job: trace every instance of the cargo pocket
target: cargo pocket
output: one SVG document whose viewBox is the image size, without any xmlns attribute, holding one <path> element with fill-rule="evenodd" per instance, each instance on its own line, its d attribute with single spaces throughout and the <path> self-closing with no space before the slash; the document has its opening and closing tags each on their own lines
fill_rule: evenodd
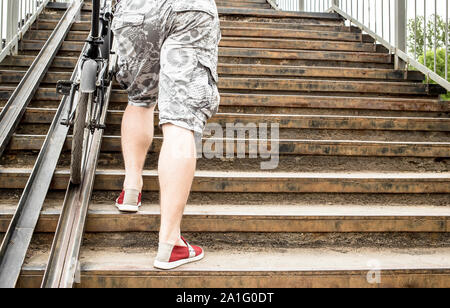
<svg viewBox="0 0 450 308">
<path fill-rule="evenodd" d="M 118 70 L 115 77 L 122 89 L 128 89 L 132 83 L 134 78 L 133 74 L 130 70 L 130 62 L 137 57 L 135 57 L 135 43 L 130 38 L 133 32 L 136 32 L 142 29 L 144 22 L 145 14 L 137 12 L 124 11 L 120 11 L 115 14 L 111 27 L 111 29 L 114 35 L 114 44 L 118 57 Z M 136 35 L 132 36 L 136 38 Z"/>
<path fill-rule="evenodd" d="M 111 28 L 114 35 L 116 45 L 119 58 L 120 57 L 129 57 L 133 58 L 133 53 L 135 46 L 140 40 L 145 39 L 143 33 L 143 29 L 145 14 L 136 12 L 130 12 L 124 11 L 116 14 L 113 20 Z"/>
<path fill-rule="evenodd" d="M 125 11 L 123 12 L 119 12 L 114 15 L 113 21 L 111 26 L 111 30 L 113 31 L 115 35 L 120 33 L 125 29 L 128 27 L 138 27 L 143 25 L 145 17 L 144 13 Z"/>
<path fill-rule="evenodd" d="M 197 81 L 197 85 L 203 90 L 201 93 L 202 97 L 198 97 L 197 99 L 199 109 L 207 119 L 211 118 L 217 111 L 219 106 L 220 101 L 220 97 L 217 85 L 218 81 L 217 73 L 214 65 L 212 65 L 207 61 L 199 57 L 198 66 L 201 73 L 202 78 Z"/>
<path fill-rule="evenodd" d="M 180 102 L 184 102 L 189 96 L 191 84 L 196 78 L 194 75 L 197 71 L 198 62 L 195 51 L 191 48 L 184 48 L 175 40 L 170 38 L 162 45 L 160 63 L 161 69 L 160 74 L 161 78 L 160 85 L 170 99 L 175 99 Z"/>
</svg>

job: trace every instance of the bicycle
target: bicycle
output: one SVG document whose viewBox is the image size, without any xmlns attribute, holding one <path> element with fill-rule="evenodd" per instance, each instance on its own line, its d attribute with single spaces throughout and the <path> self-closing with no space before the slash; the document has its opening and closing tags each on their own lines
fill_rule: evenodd
<svg viewBox="0 0 450 308">
<path fill-rule="evenodd" d="M 112 0 L 93 0 L 92 3 L 93 10 L 91 20 L 91 31 L 87 40 L 87 44 L 82 52 L 81 59 L 78 66 L 78 78 L 74 81 L 58 81 L 57 88 L 58 93 L 69 97 L 69 102 L 70 106 L 68 110 L 67 118 L 61 122 L 62 125 L 73 126 L 73 132 L 71 153 L 70 176 L 70 181 L 74 184 L 81 184 L 82 176 L 83 161 L 87 153 L 88 147 L 89 134 L 93 135 L 96 130 L 105 129 L 105 125 L 101 124 L 101 117 L 105 102 L 105 95 L 106 91 L 113 79 L 113 72 L 109 71 L 111 51 L 112 47 L 113 35 L 111 31 L 111 25 L 113 17 L 112 7 Z M 74 109 L 74 103 L 77 99 L 77 103 Z"/>
</svg>

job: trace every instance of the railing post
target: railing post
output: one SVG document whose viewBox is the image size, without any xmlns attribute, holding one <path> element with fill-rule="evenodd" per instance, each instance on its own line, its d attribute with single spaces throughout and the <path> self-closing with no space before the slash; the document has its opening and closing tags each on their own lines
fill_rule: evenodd
<svg viewBox="0 0 450 308">
<path fill-rule="evenodd" d="M 8 43 L 12 41 L 15 37 L 18 32 L 19 5 L 19 1 L 15 0 L 7 0 L 6 9 L 6 14 L 7 18 L 6 25 L 6 42 Z M 17 54 L 18 52 L 18 46 L 17 42 L 14 42 L 13 46 L 10 48 L 9 52 L 13 54 Z"/>
<path fill-rule="evenodd" d="M 406 31 L 407 33 L 406 26 L 406 0 L 396 0 L 395 3 L 395 47 L 401 51 L 406 52 Z M 401 69 L 405 68 L 405 63 L 399 59 L 397 55 L 395 55 L 395 69 Z"/>
<path fill-rule="evenodd" d="M 36 13 L 37 9 L 37 1 L 33 1 L 32 4 L 32 14 L 34 15 Z"/>
<path fill-rule="evenodd" d="M 299 11 L 304 11 L 305 9 L 305 0 L 298 0 L 299 2 Z"/>
</svg>

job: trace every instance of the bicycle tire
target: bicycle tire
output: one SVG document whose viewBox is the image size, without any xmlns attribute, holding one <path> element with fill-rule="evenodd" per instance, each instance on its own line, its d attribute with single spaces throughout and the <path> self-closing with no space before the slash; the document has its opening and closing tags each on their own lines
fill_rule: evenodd
<svg viewBox="0 0 450 308">
<path fill-rule="evenodd" d="M 89 93 L 79 93 L 79 100 L 76 109 L 73 131 L 72 144 L 71 158 L 70 173 L 70 179 L 72 183 L 77 185 L 81 183 L 82 171 L 82 163 L 84 148 L 84 139 L 86 123 L 86 117 L 89 97 Z"/>
</svg>

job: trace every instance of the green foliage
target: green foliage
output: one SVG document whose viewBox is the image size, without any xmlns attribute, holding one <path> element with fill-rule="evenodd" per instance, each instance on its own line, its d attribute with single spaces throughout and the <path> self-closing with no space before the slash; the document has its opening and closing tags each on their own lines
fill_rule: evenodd
<svg viewBox="0 0 450 308">
<path fill-rule="evenodd" d="M 433 49 L 435 42 L 435 14 L 427 18 L 427 22 L 426 31 L 424 31 L 424 16 L 419 16 L 415 19 L 413 18 L 409 20 L 408 25 L 408 44 L 409 52 L 413 55 L 415 50 L 419 57 L 423 55 L 425 44 L 425 37 L 426 39 L 427 49 Z M 446 34 L 446 25 L 445 21 L 441 16 L 437 15 L 436 18 L 437 22 L 436 23 L 436 48 L 442 48 L 445 46 Z"/>
<path fill-rule="evenodd" d="M 439 48 L 436 53 L 436 73 L 441 76 L 445 78 L 445 48 Z M 434 51 L 430 50 L 428 50 L 426 56 L 426 65 L 429 69 L 434 71 Z M 424 65 L 424 57 L 422 54 L 419 58 L 419 62 Z M 448 76 L 450 76 L 450 67 L 447 67 Z M 448 57 L 448 62 L 449 66 L 450 66 L 450 53 Z"/>
<path fill-rule="evenodd" d="M 445 48 L 441 48 L 437 50 L 436 55 L 436 73 L 442 77 L 445 77 Z M 434 51 L 430 50 L 428 50 L 426 56 L 426 65 L 430 70 L 434 71 Z M 448 58 L 449 67 L 447 67 L 448 76 L 450 76 L 450 55 L 449 53 Z M 442 95 L 443 99 L 448 100 L 450 100 L 450 93 L 446 94 L 448 95 Z M 419 62 L 424 65 L 424 57 L 422 54 L 419 58 Z M 429 83 L 434 83 L 431 79 Z"/>
<path fill-rule="evenodd" d="M 416 51 L 420 63 L 424 64 L 424 58 L 425 38 L 427 46 L 426 59 L 426 65 L 430 70 L 434 71 L 434 60 L 435 30 L 435 18 L 433 14 L 427 21 L 426 31 L 424 31 L 424 16 L 419 16 L 415 19 L 413 18 L 408 21 L 408 43 L 409 53 L 412 54 Z M 445 78 L 445 51 L 446 29 L 445 20 L 440 16 L 436 16 L 437 23 L 436 24 L 436 71 L 441 77 Z M 450 100 L 450 93 L 443 96 L 443 99 Z M 447 59 L 450 67 L 450 55 Z M 450 76 L 450 71 L 448 68 L 448 76 Z"/>
</svg>

